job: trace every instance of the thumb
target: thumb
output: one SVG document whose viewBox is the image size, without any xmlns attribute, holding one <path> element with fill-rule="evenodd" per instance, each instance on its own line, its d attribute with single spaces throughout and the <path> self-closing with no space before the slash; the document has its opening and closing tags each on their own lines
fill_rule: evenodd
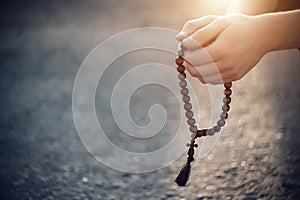
<svg viewBox="0 0 300 200">
<path fill-rule="evenodd" d="M 216 19 L 217 19 L 217 16 L 212 15 L 208 15 L 203 17 L 191 20 L 185 23 L 181 31 L 176 35 L 176 39 L 179 41 L 181 41 L 192 34 L 198 29 L 203 27 L 207 25 Z"/>
</svg>

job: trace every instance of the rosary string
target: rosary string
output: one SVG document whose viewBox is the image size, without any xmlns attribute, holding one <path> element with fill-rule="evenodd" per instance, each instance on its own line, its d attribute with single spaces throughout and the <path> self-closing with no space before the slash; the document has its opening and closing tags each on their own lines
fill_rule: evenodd
<svg viewBox="0 0 300 200">
<path fill-rule="evenodd" d="M 177 67 L 177 71 L 179 72 L 178 79 L 180 80 L 179 85 L 181 89 L 180 92 L 183 96 L 182 99 L 184 103 L 185 115 L 187 119 L 187 124 L 189 125 L 189 129 L 191 133 L 191 139 L 187 146 L 189 147 L 188 151 L 188 155 L 186 163 L 182 168 L 180 172 L 175 181 L 179 186 L 185 186 L 189 178 L 190 173 L 191 169 L 191 163 L 194 159 L 194 148 L 197 148 L 198 144 L 195 144 L 195 139 L 199 137 L 207 136 L 211 136 L 220 131 L 223 126 L 225 125 L 225 121 L 228 117 L 228 111 L 230 110 L 230 106 L 232 90 L 231 91 L 232 84 L 231 82 L 223 84 L 225 88 L 224 93 L 225 97 L 223 99 L 222 113 L 220 115 L 220 119 L 218 120 L 216 125 L 210 128 L 206 129 L 198 129 L 196 123 L 192 109 L 192 105 L 190 102 L 191 99 L 189 95 L 189 91 L 187 87 L 186 75 L 185 70 L 185 66 L 183 65 L 184 61 L 183 57 L 180 54 L 175 60 Z"/>
</svg>

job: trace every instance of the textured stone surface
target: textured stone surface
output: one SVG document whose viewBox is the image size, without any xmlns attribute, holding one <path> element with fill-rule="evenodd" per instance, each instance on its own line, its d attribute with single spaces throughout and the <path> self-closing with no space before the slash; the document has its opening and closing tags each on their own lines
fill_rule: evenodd
<svg viewBox="0 0 300 200">
<path fill-rule="evenodd" d="M 146 26 L 159 26 L 178 30 L 185 21 L 209 12 L 204 10 L 198 1 L 191 1 L 189 5 L 182 1 L 163 1 L 159 2 L 130 0 L 126 1 L 49 1 L 24 1 L 16 3 L 9 1 L 1 6 L 0 55 L 1 59 L 0 76 L 0 179 L 1 183 L 0 192 L 1 199 L 155 199 L 278 199 L 300 199 L 300 149 L 299 130 L 300 113 L 299 51 L 279 52 L 267 56 L 256 69 L 251 72 L 242 80 L 234 83 L 232 101 L 228 119 L 221 136 L 213 151 L 206 158 L 194 160 L 190 181 L 185 188 L 177 187 L 174 181 L 181 166 L 185 161 L 185 156 L 166 168 L 151 173 L 139 174 L 122 173 L 104 166 L 94 159 L 84 148 L 76 132 L 72 118 L 71 101 L 73 81 L 80 64 L 89 51 L 101 41 L 115 33 L 132 28 Z M 200 118 L 202 123 L 204 117 L 209 115 L 209 110 L 204 111 L 208 104 L 203 100 L 200 106 L 204 110 Z M 132 147 L 140 151 L 144 151 L 145 145 L 139 145 Z M 122 137 L 116 139 L 112 133 L 111 139 L 122 144 Z M 136 118 L 145 124 L 142 117 L 137 113 Z M 163 59 L 164 55 L 158 54 L 155 60 Z M 158 148 L 165 143 L 158 143 Z M 200 96 L 208 96 L 207 92 Z"/>
</svg>

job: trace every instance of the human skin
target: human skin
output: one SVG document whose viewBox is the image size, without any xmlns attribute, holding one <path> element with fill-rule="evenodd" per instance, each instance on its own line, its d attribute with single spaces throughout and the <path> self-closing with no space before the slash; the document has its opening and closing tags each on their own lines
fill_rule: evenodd
<svg viewBox="0 0 300 200">
<path fill-rule="evenodd" d="M 240 14 L 233 14 L 222 16 L 206 16 L 198 19 L 192 20 L 185 24 L 180 34 L 177 35 L 177 39 L 181 42 L 185 48 L 183 56 L 187 62 L 185 64 L 187 69 L 193 76 L 198 78 L 203 83 L 219 84 L 239 80 L 253 68 L 265 54 L 271 51 L 295 48 L 300 48 L 300 29 L 299 25 L 300 15 L 300 10 L 265 14 L 252 16 Z M 267 8 L 260 10 L 261 13 L 275 8 L 275 0 L 274 4 Z M 248 13 L 251 13 L 251 9 L 248 9 Z"/>
</svg>

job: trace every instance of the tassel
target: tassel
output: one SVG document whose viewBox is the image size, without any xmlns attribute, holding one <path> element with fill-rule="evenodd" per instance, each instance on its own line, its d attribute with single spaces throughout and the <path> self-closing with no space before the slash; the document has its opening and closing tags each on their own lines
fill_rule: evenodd
<svg viewBox="0 0 300 200">
<path fill-rule="evenodd" d="M 191 170 L 191 167 L 189 162 L 187 162 L 182 168 L 180 172 L 175 181 L 179 186 L 185 186 L 185 185 L 187 182 L 189 178 Z"/>
</svg>

